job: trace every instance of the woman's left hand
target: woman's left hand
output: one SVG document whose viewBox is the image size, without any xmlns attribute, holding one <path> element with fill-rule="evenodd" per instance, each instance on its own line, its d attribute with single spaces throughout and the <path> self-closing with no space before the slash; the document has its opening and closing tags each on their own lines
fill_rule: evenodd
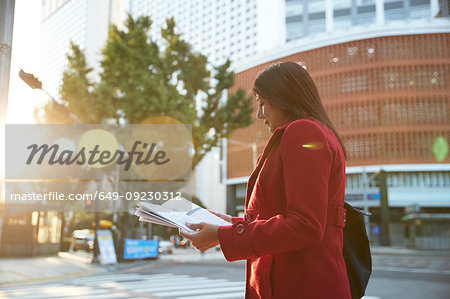
<svg viewBox="0 0 450 299">
<path fill-rule="evenodd" d="M 181 229 L 179 230 L 179 234 L 184 237 L 190 240 L 191 244 L 195 247 L 201 251 L 204 251 L 219 244 L 218 234 L 218 230 L 219 226 L 202 222 L 197 224 L 186 223 L 186 226 L 194 230 L 198 229 L 198 231 L 191 233 Z"/>
</svg>

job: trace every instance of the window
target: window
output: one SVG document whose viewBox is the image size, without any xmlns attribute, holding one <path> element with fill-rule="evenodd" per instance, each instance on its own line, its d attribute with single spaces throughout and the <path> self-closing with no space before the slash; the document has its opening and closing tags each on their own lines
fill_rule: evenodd
<svg viewBox="0 0 450 299">
<path fill-rule="evenodd" d="M 39 212 L 39 224 L 37 240 L 40 244 L 47 243 L 59 243 L 60 238 L 61 226 L 61 220 L 58 216 L 58 212 Z"/>
</svg>

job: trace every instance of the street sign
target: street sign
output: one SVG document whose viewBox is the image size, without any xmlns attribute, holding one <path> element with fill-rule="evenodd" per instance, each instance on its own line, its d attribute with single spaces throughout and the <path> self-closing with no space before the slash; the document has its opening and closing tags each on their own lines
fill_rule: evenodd
<svg viewBox="0 0 450 299">
<path fill-rule="evenodd" d="M 124 259 L 137 259 L 150 258 L 154 258 L 158 256 L 158 247 L 159 243 L 158 240 L 143 240 L 129 239 L 125 239 L 124 252 Z"/>
<path fill-rule="evenodd" d="M 114 245 L 113 240 L 112 234 L 110 230 L 97 230 L 97 236 L 100 255 L 100 258 L 101 264 L 116 264 L 117 262 L 116 254 Z"/>
<path fill-rule="evenodd" d="M 349 193 L 345 194 L 345 200 L 348 201 L 360 201 L 364 200 L 364 194 L 362 193 Z M 379 201 L 380 199 L 380 194 L 378 193 L 367 193 L 366 195 L 366 199 L 368 200 L 375 201 Z"/>
</svg>

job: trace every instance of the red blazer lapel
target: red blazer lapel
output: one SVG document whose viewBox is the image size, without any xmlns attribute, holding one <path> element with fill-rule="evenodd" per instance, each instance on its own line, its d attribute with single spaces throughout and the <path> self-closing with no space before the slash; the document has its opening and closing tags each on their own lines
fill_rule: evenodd
<svg viewBox="0 0 450 299">
<path fill-rule="evenodd" d="M 255 168 L 252 172 L 248 181 L 245 204 L 246 209 L 255 184 L 256 180 L 263 165 L 271 149 L 280 142 L 282 136 L 286 127 L 292 122 L 289 122 L 279 127 L 273 132 L 263 151 L 262 155 L 260 155 L 259 159 Z"/>
</svg>

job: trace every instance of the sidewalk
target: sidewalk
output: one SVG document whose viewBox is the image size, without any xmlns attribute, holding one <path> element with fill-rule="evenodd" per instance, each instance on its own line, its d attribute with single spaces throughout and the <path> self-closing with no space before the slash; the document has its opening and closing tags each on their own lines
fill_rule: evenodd
<svg viewBox="0 0 450 299">
<path fill-rule="evenodd" d="M 102 266 L 89 264 L 91 258 L 86 258 L 82 256 L 78 256 L 64 252 L 60 252 L 58 255 L 37 257 L 21 258 L 0 258 L 0 287 L 18 283 L 27 283 L 55 279 L 61 279 L 74 276 L 94 274 L 100 271 L 104 271 Z"/>
</svg>

